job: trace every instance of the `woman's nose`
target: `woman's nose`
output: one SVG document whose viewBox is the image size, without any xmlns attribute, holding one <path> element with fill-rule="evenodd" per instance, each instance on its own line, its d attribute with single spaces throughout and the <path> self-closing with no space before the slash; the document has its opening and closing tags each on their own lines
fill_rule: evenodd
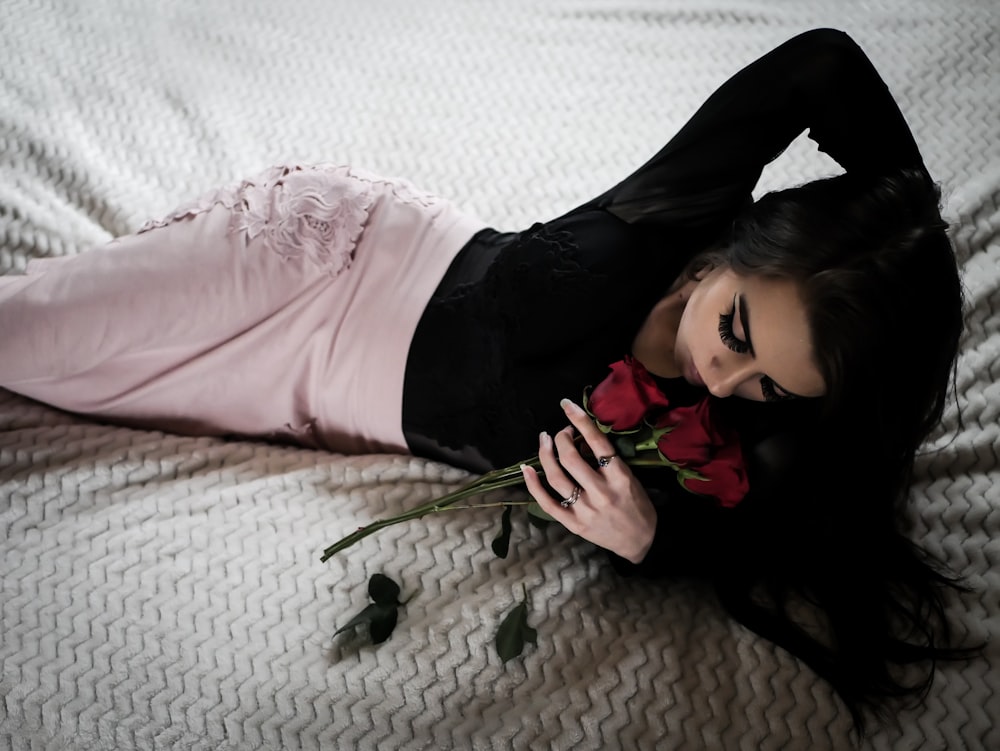
<svg viewBox="0 0 1000 751">
<path fill-rule="evenodd" d="M 728 352 L 724 355 L 713 357 L 708 373 L 702 374 L 707 389 L 716 397 L 723 398 L 734 395 L 740 387 L 755 376 L 755 363 L 749 355 Z"/>
</svg>

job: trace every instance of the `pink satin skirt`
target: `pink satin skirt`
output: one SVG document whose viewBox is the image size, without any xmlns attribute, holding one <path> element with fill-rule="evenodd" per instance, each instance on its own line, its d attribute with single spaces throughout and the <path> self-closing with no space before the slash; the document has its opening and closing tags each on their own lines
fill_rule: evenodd
<svg viewBox="0 0 1000 751">
<path fill-rule="evenodd" d="M 403 378 L 410 341 L 424 307 L 459 249 L 485 225 L 440 198 L 418 191 L 404 180 L 380 178 L 349 167 L 321 165 L 310 167 L 276 167 L 259 176 L 211 193 L 128 236 L 76 256 L 31 262 L 26 275 L 0 277 L 0 386 L 59 408 L 127 425 L 198 435 L 234 435 L 283 440 L 345 453 L 405 452 L 401 421 Z"/>
</svg>

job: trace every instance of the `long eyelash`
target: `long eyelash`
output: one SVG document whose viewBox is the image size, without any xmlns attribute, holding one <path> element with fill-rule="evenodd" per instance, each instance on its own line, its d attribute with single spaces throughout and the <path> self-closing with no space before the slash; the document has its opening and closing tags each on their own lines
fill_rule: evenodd
<svg viewBox="0 0 1000 751">
<path fill-rule="evenodd" d="M 769 402 L 778 401 L 782 401 L 795 398 L 786 394 L 778 394 L 771 379 L 764 375 L 760 380 L 761 389 L 764 400 Z"/>
<path fill-rule="evenodd" d="M 743 354 L 749 351 L 749 347 L 747 343 L 737 338 L 734 333 L 733 328 L 733 322 L 735 314 L 735 307 L 734 310 L 727 314 L 720 314 L 718 330 L 721 340 L 728 348 L 737 353 Z"/>
</svg>

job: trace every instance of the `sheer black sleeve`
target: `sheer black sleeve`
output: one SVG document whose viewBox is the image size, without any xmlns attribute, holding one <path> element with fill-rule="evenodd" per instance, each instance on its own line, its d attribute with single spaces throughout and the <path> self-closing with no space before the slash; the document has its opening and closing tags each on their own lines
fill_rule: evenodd
<svg viewBox="0 0 1000 751">
<path fill-rule="evenodd" d="M 629 223 L 667 224 L 675 228 L 718 230 L 747 202 L 763 168 L 806 129 L 821 150 L 833 158 L 847 171 L 862 170 L 881 173 L 907 167 L 926 171 L 912 134 L 890 92 L 862 50 L 845 33 L 825 28 L 798 35 L 740 71 L 719 88 L 666 146 L 636 172 L 586 206 L 603 208 Z"/>
</svg>

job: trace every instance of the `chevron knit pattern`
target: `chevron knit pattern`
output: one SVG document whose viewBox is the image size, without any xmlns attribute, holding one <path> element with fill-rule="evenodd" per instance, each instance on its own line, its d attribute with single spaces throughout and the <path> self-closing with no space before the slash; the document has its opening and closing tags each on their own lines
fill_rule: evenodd
<svg viewBox="0 0 1000 751">
<path fill-rule="evenodd" d="M 944 195 L 967 285 L 969 324 L 957 373 L 958 403 L 918 464 L 912 507 L 912 537 L 967 579 L 972 591 L 951 599 L 949 611 L 958 635 L 991 642 L 980 659 L 942 667 L 924 707 L 900 710 L 897 720 L 860 742 L 832 689 L 790 656 L 729 621 L 703 584 L 685 579 L 658 585 L 617 578 L 601 552 L 553 527 L 541 533 L 515 517 L 515 551 L 504 561 L 489 553 L 498 515 L 458 512 L 387 531 L 323 565 L 317 560 L 324 545 L 372 519 L 439 495 L 466 478 L 458 469 L 401 456 L 346 457 L 252 443 L 190 438 L 97 425 L 0 391 L 0 610 L 0 749 L 834 749 L 999 749 L 1000 745 L 1000 115 L 1000 9 L 994 0 L 629 0 L 420 0 L 169 0 L 2 0 L 0 15 L 0 271 L 21 271 L 28 260 L 84 252 L 207 190 L 276 163 L 332 161 L 406 177 L 505 230 L 557 215 L 615 183 L 657 150 L 716 86 L 737 69 L 797 32 L 822 25 L 845 29 L 865 48 L 894 91 Z M 411 599 L 391 640 L 377 649 L 333 631 L 365 603 L 367 578 L 379 570 L 399 580 Z M 491 647 L 497 626 L 525 586 L 539 643 L 504 666 Z M 832 165 L 802 139 L 765 173 L 766 188 L 825 174 Z"/>
</svg>

